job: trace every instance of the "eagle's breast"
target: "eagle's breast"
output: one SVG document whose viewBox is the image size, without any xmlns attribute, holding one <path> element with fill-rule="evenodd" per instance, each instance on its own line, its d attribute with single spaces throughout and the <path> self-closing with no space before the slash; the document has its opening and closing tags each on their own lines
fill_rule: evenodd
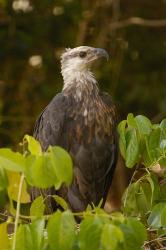
<svg viewBox="0 0 166 250">
<path fill-rule="evenodd" d="M 79 142 L 82 141 L 90 144 L 94 137 L 104 138 L 107 137 L 112 137 L 112 132 L 114 131 L 116 114 L 114 105 L 108 106 L 102 97 L 96 85 L 92 82 L 87 82 L 82 85 L 79 84 L 76 88 L 71 89 L 71 87 L 69 92 L 65 93 L 70 100 L 70 104 L 67 110 L 68 122 L 69 125 L 68 128 L 70 138 L 74 136 Z M 69 94 L 72 93 L 72 95 Z"/>
</svg>

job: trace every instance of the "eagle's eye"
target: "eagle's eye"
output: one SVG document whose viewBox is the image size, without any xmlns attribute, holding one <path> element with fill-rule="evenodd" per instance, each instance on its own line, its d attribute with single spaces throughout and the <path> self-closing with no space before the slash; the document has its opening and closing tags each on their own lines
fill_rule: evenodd
<svg viewBox="0 0 166 250">
<path fill-rule="evenodd" d="M 82 51 L 79 53 L 79 57 L 82 58 L 86 57 L 87 53 L 85 51 Z"/>
</svg>

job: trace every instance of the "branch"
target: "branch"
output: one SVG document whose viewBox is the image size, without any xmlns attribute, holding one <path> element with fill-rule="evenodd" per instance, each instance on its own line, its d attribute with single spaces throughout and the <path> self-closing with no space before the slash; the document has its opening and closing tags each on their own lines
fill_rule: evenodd
<svg viewBox="0 0 166 250">
<path fill-rule="evenodd" d="M 125 20 L 114 22 L 110 24 L 111 29 L 118 29 L 123 28 L 133 25 L 135 25 L 149 27 L 165 27 L 166 25 L 166 19 L 158 19 L 154 20 L 156 19 L 151 20 L 145 19 L 138 17 L 133 17 L 129 18 Z"/>
<path fill-rule="evenodd" d="M 16 232 L 18 227 L 18 223 L 20 214 L 20 206 L 21 196 L 22 190 L 24 179 L 24 174 L 22 174 L 21 177 L 19 187 L 18 198 L 17 202 L 16 215 L 14 230 L 14 235 L 12 247 L 12 250 L 16 250 Z"/>
</svg>

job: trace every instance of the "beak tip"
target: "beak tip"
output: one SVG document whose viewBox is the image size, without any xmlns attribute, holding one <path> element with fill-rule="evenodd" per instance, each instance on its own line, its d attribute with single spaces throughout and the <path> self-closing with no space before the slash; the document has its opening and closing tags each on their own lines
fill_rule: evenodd
<svg viewBox="0 0 166 250">
<path fill-rule="evenodd" d="M 108 53 L 105 49 L 97 48 L 97 53 L 99 56 L 100 57 L 105 57 L 108 62 L 109 59 L 109 54 Z"/>
</svg>

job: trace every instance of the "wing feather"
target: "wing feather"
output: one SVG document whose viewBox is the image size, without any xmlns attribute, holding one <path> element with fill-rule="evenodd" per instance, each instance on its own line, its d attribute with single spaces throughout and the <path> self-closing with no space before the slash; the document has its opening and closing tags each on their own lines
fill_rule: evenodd
<svg viewBox="0 0 166 250">
<path fill-rule="evenodd" d="M 112 127 L 113 133 L 111 133 L 111 137 L 107 136 L 104 138 L 94 134 L 94 135 L 90 144 L 84 130 L 91 129 L 82 123 L 82 119 L 80 115 L 77 120 L 69 117 L 73 117 L 73 112 L 72 108 L 74 108 L 76 104 L 69 98 L 60 93 L 61 94 L 56 95 L 50 103 L 41 114 L 37 120 L 34 132 L 34 136 L 41 144 L 43 150 L 46 150 L 49 145 L 58 145 L 64 148 L 69 152 L 73 159 L 74 167 L 74 180 L 70 188 L 62 187 L 59 193 L 62 197 L 66 199 L 71 207 L 75 211 L 81 211 L 85 209 L 88 204 L 92 202 L 96 205 L 100 202 L 101 198 L 104 198 L 104 204 L 112 179 L 117 158 L 117 145 L 116 124 L 117 122 L 116 117 L 116 110 L 109 95 L 105 93 L 100 93 L 103 102 L 104 102 L 114 115 L 111 117 L 112 121 Z M 82 132 L 84 132 L 82 141 L 78 141 L 73 131 L 77 131 L 79 126 Z M 46 189 L 44 196 L 50 195 L 50 191 Z M 33 198 L 35 198 L 35 193 L 40 193 L 34 189 L 33 194 Z M 50 200 L 48 205 L 49 209 L 52 205 Z M 51 193 L 56 191 L 54 189 Z M 68 138 L 70 138 L 70 144 Z"/>
<path fill-rule="evenodd" d="M 34 132 L 34 136 L 41 144 L 43 151 L 47 149 L 49 145 L 57 145 L 61 144 L 60 142 L 63 130 L 64 124 L 65 124 L 66 110 L 68 105 L 68 101 L 66 97 L 61 93 L 57 95 L 53 98 L 53 99 L 40 115 L 36 122 Z"/>
<path fill-rule="evenodd" d="M 54 145 L 52 146 L 58 145 L 63 146 L 65 147 L 62 142 L 63 142 L 63 128 L 65 123 L 66 111 L 68 105 L 68 101 L 66 97 L 61 93 L 57 95 L 56 95 L 40 115 L 37 120 L 34 128 L 34 132 L 33 136 L 40 142 L 43 152 L 44 150 L 45 152 L 49 145 Z M 56 208 L 56 204 L 54 200 L 50 195 L 55 194 L 55 190 L 54 188 L 48 189 L 41 189 L 34 187 L 32 187 L 30 193 L 31 191 L 31 199 L 33 200 L 40 195 L 44 197 L 46 208 L 46 212 L 49 213 L 53 212 Z"/>
</svg>

